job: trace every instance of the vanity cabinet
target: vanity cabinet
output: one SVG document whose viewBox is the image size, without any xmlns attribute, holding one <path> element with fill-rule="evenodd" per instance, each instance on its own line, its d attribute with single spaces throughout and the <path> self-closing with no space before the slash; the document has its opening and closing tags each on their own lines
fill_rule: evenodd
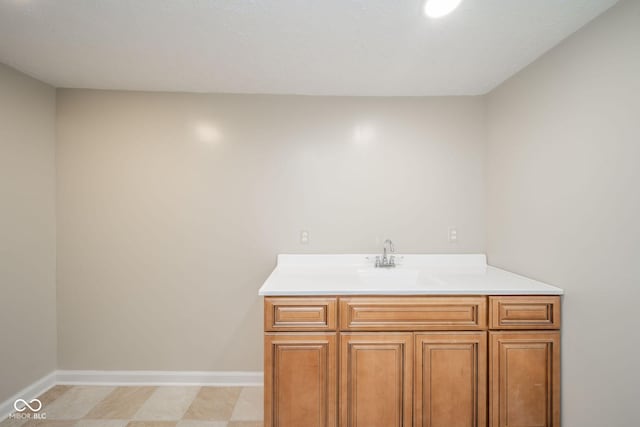
<svg viewBox="0 0 640 427">
<path fill-rule="evenodd" d="M 560 300 L 558 296 L 352 296 L 310 297 L 265 297 L 265 427 L 559 427 L 560 317 Z"/>
</svg>

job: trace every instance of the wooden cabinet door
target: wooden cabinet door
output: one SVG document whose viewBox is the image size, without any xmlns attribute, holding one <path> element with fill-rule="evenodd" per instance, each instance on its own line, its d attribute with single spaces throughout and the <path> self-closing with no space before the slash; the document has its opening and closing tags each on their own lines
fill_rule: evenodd
<svg viewBox="0 0 640 427">
<path fill-rule="evenodd" d="M 265 335 L 265 394 L 264 423 L 265 427 L 335 427 L 337 422 L 337 333 L 298 334 L 277 333 Z"/>
<path fill-rule="evenodd" d="M 412 421 L 413 333 L 342 333 L 341 337 L 340 360 L 340 427 L 411 427 Z"/>
<path fill-rule="evenodd" d="M 486 416 L 487 394 L 487 332 L 453 332 L 451 333 L 424 333 L 416 334 L 415 343 L 415 364 L 414 427 L 485 427 L 487 420 Z"/>
<path fill-rule="evenodd" d="M 560 427 L 560 388 L 560 332 L 490 332 L 490 348 L 489 352 L 490 362 L 489 372 L 490 408 L 490 427 Z"/>
</svg>

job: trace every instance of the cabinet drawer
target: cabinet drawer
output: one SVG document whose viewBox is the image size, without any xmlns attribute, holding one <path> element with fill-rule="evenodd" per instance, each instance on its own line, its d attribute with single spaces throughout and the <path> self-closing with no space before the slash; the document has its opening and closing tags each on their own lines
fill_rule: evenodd
<svg viewBox="0 0 640 427">
<path fill-rule="evenodd" d="M 494 297 L 489 297 L 490 310 L 489 317 L 489 324 L 491 329 L 560 329 L 560 296 L 496 296 Z"/>
<path fill-rule="evenodd" d="M 265 330 L 270 331 L 317 331 L 336 330 L 337 320 L 337 313 L 336 308 L 337 302 L 337 298 L 326 298 L 306 297 L 302 298 L 276 297 L 265 298 Z"/>
<path fill-rule="evenodd" d="M 477 330 L 486 328 L 486 297 L 357 297 L 340 298 L 340 324 L 341 330 L 348 330 L 407 331 L 440 330 Z"/>
</svg>

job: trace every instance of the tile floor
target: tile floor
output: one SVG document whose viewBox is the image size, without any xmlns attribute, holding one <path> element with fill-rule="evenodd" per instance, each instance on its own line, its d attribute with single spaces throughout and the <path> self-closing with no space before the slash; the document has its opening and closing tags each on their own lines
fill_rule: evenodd
<svg viewBox="0 0 640 427">
<path fill-rule="evenodd" d="M 140 386 L 112 387 L 90 386 L 66 386 L 60 385 L 52 388 L 39 397 L 43 406 L 39 413 L 47 415 L 45 420 L 14 419 L 10 418 L 0 422 L 0 427 L 200 427 L 263 427 L 263 389 L 259 387 L 181 387 L 177 386 L 157 387 Z"/>
</svg>

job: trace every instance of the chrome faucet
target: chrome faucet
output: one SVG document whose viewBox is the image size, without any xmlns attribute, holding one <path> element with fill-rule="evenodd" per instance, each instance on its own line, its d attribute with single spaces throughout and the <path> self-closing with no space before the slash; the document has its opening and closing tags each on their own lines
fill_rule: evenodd
<svg viewBox="0 0 640 427">
<path fill-rule="evenodd" d="M 382 258 L 379 256 L 376 257 L 375 264 L 375 268 L 392 268 L 396 266 L 395 258 L 394 254 L 387 257 L 387 245 L 389 248 L 389 253 L 392 254 L 396 251 L 395 250 L 393 243 L 389 238 L 383 244 L 383 253 Z"/>
</svg>

